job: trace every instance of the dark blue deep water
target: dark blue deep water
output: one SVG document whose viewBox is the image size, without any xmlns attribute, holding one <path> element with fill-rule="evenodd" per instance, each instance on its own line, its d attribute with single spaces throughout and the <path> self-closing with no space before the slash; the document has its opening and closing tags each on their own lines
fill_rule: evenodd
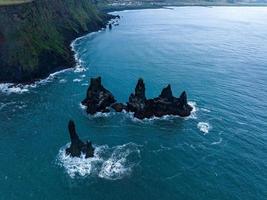
<svg viewBox="0 0 267 200">
<path fill-rule="evenodd" d="M 79 68 L 55 74 L 37 84 L 21 88 L 15 87 L 7 89 L 7 85 L 1 85 L 0 102 L 0 200 L 37 199 L 75 200 L 86 199 L 98 200 L 102 199 L 133 200 L 143 199 L 152 200 L 174 200 L 179 199 L 202 200 L 212 199 L 229 200 L 265 200 L 267 196 L 267 7 L 179 7 L 171 9 L 142 10 L 118 12 L 122 16 L 119 26 L 78 39 L 73 44 L 81 63 Z M 144 77 L 148 97 L 157 96 L 163 87 L 170 83 L 176 96 L 186 89 L 191 104 L 195 109 L 194 113 L 187 119 L 168 117 L 159 119 L 139 121 L 126 114 L 112 114 L 87 117 L 79 103 L 85 96 L 89 77 L 102 76 L 103 83 L 116 97 L 118 101 L 127 101 L 129 94 L 133 91 L 138 77 Z M 69 142 L 67 123 L 69 119 L 74 119 L 81 138 L 92 140 L 96 147 L 96 157 L 92 159 L 74 158 L 67 157 L 62 149 Z"/>
</svg>

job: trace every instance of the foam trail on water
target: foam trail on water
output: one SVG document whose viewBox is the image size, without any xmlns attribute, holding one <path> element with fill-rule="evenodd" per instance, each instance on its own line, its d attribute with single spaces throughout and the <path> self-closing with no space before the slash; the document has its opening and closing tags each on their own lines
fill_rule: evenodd
<svg viewBox="0 0 267 200">
<path fill-rule="evenodd" d="M 209 131 L 211 128 L 210 124 L 205 122 L 199 122 L 197 125 L 198 129 L 202 132 L 204 133 L 204 135 L 208 133 L 209 133 Z"/>
<path fill-rule="evenodd" d="M 205 108 L 201 108 L 202 111 L 210 113 L 208 112 L 212 112 L 210 110 Z"/>
<path fill-rule="evenodd" d="M 95 147 L 95 153 L 93 158 L 85 158 L 84 154 L 79 157 L 72 157 L 66 154 L 65 149 L 69 147 L 70 143 L 60 149 L 57 159 L 59 165 L 65 169 L 67 174 L 72 178 L 74 178 L 77 176 L 81 177 L 94 176 L 105 179 L 112 180 L 122 179 L 123 178 L 130 175 L 134 167 L 139 163 L 140 157 L 140 153 L 139 146 L 134 143 L 129 143 L 112 147 L 111 148 L 106 145 L 99 146 Z"/>
<path fill-rule="evenodd" d="M 138 163 L 135 162 L 140 159 L 140 150 L 139 150 L 137 145 L 133 143 L 128 143 L 128 144 L 117 146 L 112 153 L 109 159 L 104 162 L 101 168 L 101 170 L 99 174 L 99 177 L 107 179 L 114 180 L 120 179 L 126 176 L 130 175 L 131 172 L 134 166 Z"/>
<path fill-rule="evenodd" d="M 66 83 L 68 81 L 65 79 L 61 79 L 60 78 L 59 83 Z"/>
<path fill-rule="evenodd" d="M 219 141 L 212 142 L 211 145 L 217 145 L 221 143 L 223 139 L 221 138 L 219 138 Z"/>
<path fill-rule="evenodd" d="M 86 106 L 84 106 L 81 102 L 79 105 L 81 109 L 85 111 L 86 110 Z"/>
<path fill-rule="evenodd" d="M 81 82 L 82 80 L 77 78 L 72 80 L 74 81 L 72 82 Z"/>
</svg>

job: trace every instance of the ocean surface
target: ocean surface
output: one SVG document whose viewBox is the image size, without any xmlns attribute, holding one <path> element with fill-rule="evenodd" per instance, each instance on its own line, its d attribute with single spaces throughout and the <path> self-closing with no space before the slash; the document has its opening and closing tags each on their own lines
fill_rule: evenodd
<svg viewBox="0 0 267 200">
<path fill-rule="evenodd" d="M 26 86 L 14 86 L 7 84 L 1 84 L 0 101 L 0 200 L 24 200 L 34 199 L 79 200 L 84 199 L 101 200 L 105 199 L 128 200 L 175 200 L 179 199 L 202 200 L 212 199 L 243 200 L 267 200 L 267 7 L 178 7 L 176 8 L 136 10 L 116 12 L 122 16 L 119 25 L 110 30 L 105 30 L 77 39 L 72 45 L 76 53 L 77 67 L 54 74 L 38 83 Z M 89 79 L 101 75 L 105 87 L 115 95 L 118 101 L 126 102 L 139 77 L 144 77 L 147 97 L 156 97 L 169 82 L 172 86 L 174 95 L 178 97 L 183 90 L 187 90 L 189 102 L 194 108 L 192 115 L 186 119 L 169 116 L 157 119 L 140 121 L 125 113 L 98 114 L 94 116 L 87 116 L 80 103 L 85 96 Z M 91 140 L 96 148 L 96 157 L 91 159 L 71 158 L 65 155 L 64 148 L 70 144 L 67 126 L 69 118 L 76 122 L 77 131 L 83 140 Z"/>
</svg>

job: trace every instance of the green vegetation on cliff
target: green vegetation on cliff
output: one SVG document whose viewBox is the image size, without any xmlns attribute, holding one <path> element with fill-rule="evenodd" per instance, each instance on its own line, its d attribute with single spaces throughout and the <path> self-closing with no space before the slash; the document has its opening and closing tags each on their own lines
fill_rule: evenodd
<svg viewBox="0 0 267 200">
<path fill-rule="evenodd" d="M 30 2 L 33 0 L 0 0 L 0 5 L 7 5 L 18 4 Z"/>
<path fill-rule="evenodd" d="M 25 82 L 44 77 L 50 73 L 61 68 L 72 67 L 74 64 L 73 52 L 71 51 L 70 44 L 71 40 L 85 33 L 97 30 L 105 25 L 111 16 L 102 13 L 97 10 L 89 0 L 36 0 L 34 1 L 22 4 L 0 6 L 0 82 Z"/>
</svg>

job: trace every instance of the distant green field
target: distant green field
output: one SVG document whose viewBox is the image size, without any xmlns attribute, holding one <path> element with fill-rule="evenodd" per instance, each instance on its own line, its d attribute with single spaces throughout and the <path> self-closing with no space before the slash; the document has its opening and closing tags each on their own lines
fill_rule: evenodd
<svg viewBox="0 0 267 200">
<path fill-rule="evenodd" d="M 7 5 L 18 4 L 25 3 L 33 1 L 34 0 L 0 0 L 0 5 Z"/>
</svg>

